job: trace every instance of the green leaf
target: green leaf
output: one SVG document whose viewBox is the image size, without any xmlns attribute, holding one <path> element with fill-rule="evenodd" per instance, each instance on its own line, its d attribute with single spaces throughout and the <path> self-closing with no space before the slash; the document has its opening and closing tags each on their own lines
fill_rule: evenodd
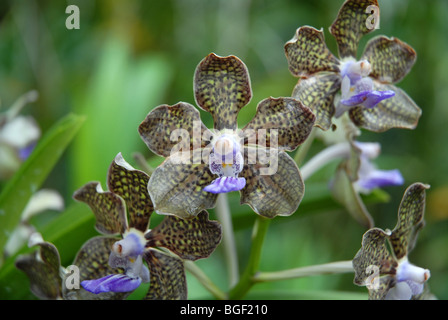
<svg viewBox="0 0 448 320">
<path fill-rule="evenodd" d="M 0 248 L 2 252 L 9 235 L 20 221 L 21 215 L 30 198 L 41 186 L 83 123 L 84 117 L 72 114 L 69 114 L 53 126 L 42 138 L 29 158 L 23 164 L 6 186 L 0 195 L 0 224 L 3 228 L 0 232 Z M 0 256 L 0 267 L 2 264 L 2 259 Z"/>
</svg>

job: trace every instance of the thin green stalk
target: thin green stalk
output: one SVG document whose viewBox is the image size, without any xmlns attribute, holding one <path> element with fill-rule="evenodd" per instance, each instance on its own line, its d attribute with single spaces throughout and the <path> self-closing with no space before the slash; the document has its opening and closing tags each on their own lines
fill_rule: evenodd
<svg viewBox="0 0 448 320">
<path fill-rule="evenodd" d="M 207 276 L 193 261 L 185 260 L 184 263 L 186 270 L 190 272 L 214 297 L 220 300 L 223 300 L 227 299 L 227 295 L 214 284 Z"/>
<path fill-rule="evenodd" d="M 226 192 L 219 195 L 217 201 L 216 212 L 218 219 L 222 224 L 223 236 L 222 242 L 225 251 L 226 261 L 228 263 L 229 283 L 230 287 L 234 286 L 238 282 L 239 278 L 239 274 L 238 259 L 235 240 L 233 227 L 230 210 Z"/>
<path fill-rule="evenodd" d="M 242 299 L 245 295 L 255 283 L 254 278 L 255 274 L 257 273 L 261 257 L 261 253 L 264 240 L 266 234 L 271 220 L 260 216 L 258 216 L 254 226 L 252 237 L 252 245 L 248 263 L 244 272 L 240 280 L 233 289 L 232 288 L 229 294 L 229 299 L 233 300 Z"/>
<path fill-rule="evenodd" d="M 260 272 L 255 275 L 253 279 L 256 282 L 263 282 L 285 280 L 311 276 L 327 274 L 331 274 L 352 273 L 353 271 L 352 261 L 351 260 L 347 261 L 341 261 L 317 265 L 311 266 L 302 267 L 293 269 L 286 270 L 273 272 Z"/>
</svg>

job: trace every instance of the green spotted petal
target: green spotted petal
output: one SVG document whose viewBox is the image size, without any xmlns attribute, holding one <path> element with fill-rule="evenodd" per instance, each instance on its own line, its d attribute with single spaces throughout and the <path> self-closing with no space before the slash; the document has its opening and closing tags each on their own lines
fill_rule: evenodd
<svg viewBox="0 0 448 320">
<path fill-rule="evenodd" d="M 39 250 L 31 254 L 19 256 L 15 263 L 16 267 L 26 273 L 30 281 L 30 289 L 32 293 L 41 299 L 53 300 L 62 298 L 62 287 L 61 289 L 62 280 L 59 269 L 60 269 L 60 257 L 57 249 L 53 244 L 46 242 L 41 242 L 37 244 L 39 246 Z"/>
<path fill-rule="evenodd" d="M 245 165 L 243 170 L 240 175 L 246 179 L 246 186 L 240 191 L 241 195 L 241 204 L 247 204 L 258 214 L 267 218 L 273 218 L 278 215 L 281 216 L 288 216 L 294 213 L 297 209 L 304 195 L 304 184 L 297 166 L 293 159 L 283 151 L 273 150 L 264 154 L 262 148 L 245 148 Z"/>
<path fill-rule="evenodd" d="M 417 55 L 414 49 L 407 44 L 395 38 L 390 39 L 384 36 L 379 36 L 370 40 L 367 44 L 361 60 L 366 60 L 370 63 L 372 70 L 369 76 L 383 83 L 395 83 L 403 79 L 410 70 L 416 61 Z"/>
<path fill-rule="evenodd" d="M 73 263 L 73 264 L 79 268 L 80 281 L 98 279 L 110 274 L 115 274 L 122 273 L 121 269 L 110 267 L 108 262 L 111 249 L 114 243 L 119 240 L 119 238 L 99 236 L 88 240 L 82 247 L 78 253 Z M 88 300 L 116 300 L 125 298 L 131 293 L 121 293 L 107 292 L 96 294 L 87 291 L 80 286 L 80 289 L 67 290 L 65 294 L 67 299 Z"/>
<path fill-rule="evenodd" d="M 115 158 L 109 169 L 108 176 L 108 187 L 110 191 L 118 195 L 125 200 L 129 217 L 129 227 L 133 227 L 143 232 L 147 230 L 151 214 L 153 211 L 153 206 L 148 193 L 147 188 L 149 177 L 146 173 L 135 169 L 126 162 L 120 152 Z"/>
<path fill-rule="evenodd" d="M 300 79 L 294 89 L 292 95 L 292 97 L 302 102 L 306 106 L 310 108 L 316 114 L 315 126 L 317 126 L 324 130 L 328 130 L 331 126 L 332 122 L 331 120 L 335 113 L 334 99 L 336 94 L 340 89 L 341 83 L 341 77 L 337 74 L 320 74 L 308 78 Z"/>
<path fill-rule="evenodd" d="M 144 236 L 148 239 L 147 246 L 152 247 L 165 247 L 176 254 L 183 259 L 195 260 L 208 257 L 213 252 L 220 242 L 222 237 L 221 226 L 218 221 L 210 221 L 208 211 L 202 211 L 196 217 L 189 219 L 183 219 L 173 216 L 168 216 L 155 228 Z"/>
<path fill-rule="evenodd" d="M 395 96 L 382 101 L 372 108 L 368 109 L 363 107 L 355 107 L 349 110 L 349 115 L 354 124 L 359 127 L 375 132 L 383 132 L 393 128 L 397 128 L 414 129 L 417 125 L 419 119 L 421 115 L 421 110 L 409 96 L 404 91 L 393 85 L 384 84 L 374 81 L 375 90 L 391 90 L 395 92 Z"/>
<path fill-rule="evenodd" d="M 95 226 L 98 231 L 103 234 L 122 234 L 127 228 L 126 208 L 124 200 L 119 196 L 109 191 L 103 191 L 99 182 L 89 182 L 74 193 L 73 198 L 79 201 L 81 201 L 89 205 L 93 212 L 96 218 L 96 224 Z"/>
<path fill-rule="evenodd" d="M 335 37 L 337 42 L 339 55 L 340 58 L 351 57 L 357 58 L 358 44 L 362 36 L 374 30 L 374 28 L 371 29 L 367 28 L 366 22 L 370 21 L 372 17 L 372 11 L 368 11 L 367 8 L 372 5 L 378 7 L 379 9 L 377 0 L 347 0 L 341 8 L 336 19 L 331 26 L 330 29 L 331 34 Z"/>
<path fill-rule="evenodd" d="M 424 223 L 423 217 L 424 215 L 426 193 L 425 190 L 429 188 L 429 186 L 421 183 L 415 183 L 406 190 L 400 205 L 397 224 L 390 237 L 391 244 L 397 259 L 400 259 L 406 256 L 410 250 L 411 251 L 414 246 L 418 231 L 423 227 Z"/>
<path fill-rule="evenodd" d="M 141 137 L 151 151 L 161 156 L 168 157 L 173 152 L 181 150 L 187 151 L 202 147 L 206 139 L 202 139 L 203 135 L 207 134 L 210 136 L 211 134 L 201 121 L 199 111 L 189 103 L 181 102 L 172 106 L 166 105 L 162 105 L 151 111 L 140 125 L 138 129 Z"/>
<path fill-rule="evenodd" d="M 249 74 L 245 64 L 238 58 L 234 56 L 221 57 L 211 53 L 199 63 L 196 69 L 194 80 L 194 92 L 196 101 L 199 107 L 206 111 L 210 112 L 214 121 L 214 128 L 218 130 L 227 129 L 237 129 L 237 116 L 241 108 L 245 106 L 250 100 L 252 96 Z"/>
<path fill-rule="evenodd" d="M 371 228 L 374 224 L 373 219 L 364 204 L 361 198 L 355 189 L 353 185 L 353 181 L 350 176 L 350 170 L 348 169 L 349 163 L 345 162 L 339 166 L 337 170 L 333 181 L 332 190 L 332 194 L 335 199 L 346 208 L 346 209 L 359 224 L 366 228 Z"/>
<path fill-rule="evenodd" d="M 389 234 L 378 228 L 371 228 L 363 235 L 362 246 L 352 261 L 355 274 L 354 283 L 358 285 L 366 285 L 376 268 L 380 275 L 389 274 L 397 267 L 397 263 L 389 252 L 387 244 Z"/>
<path fill-rule="evenodd" d="M 333 72 L 339 72 L 339 60 L 330 52 L 325 43 L 324 35 L 322 30 L 318 30 L 312 27 L 304 26 L 297 29 L 294 38 L 286 43 L 284 48 L 290 71 L 294 76 L 301 77 L 306 77 L 315 73 L 324 71 Z"/>
<path fill-rule="evenodd" d="M 147 300 L 187 300 L 187 286 L 183 262 L 181 259 L 171 256 L 153 249 L 150 249 L 144 252 L 144 259 L 147 261 L 150 272 L 150 285 L 149 290 L 145 298 Z"/>
<path fill-rule="evenodd" d="M 250 142 L 255 143 L 260 146 L 279 148 L 283 150 L 291 151 L 295 150 L 298 146 L 304 142 L 309 135 L 314 124 L 315 116 L 309 108 L 304 106 L 301 102 L 290 98 L 267 98 L 259 103 L 257 107 L 257 111 L 254 117 L 243 129 L 245 139 Z"/>
<path fill-rule="evenodd" d="M 204 191 L 203 188 L 211 183 L 217 177 L 208 170 L 208 164 L 183 163 L 178 161 L 182 156 L 173 155 L 165 160 L 152 174 L 148 186 L 148 190 L 156 212 L 162 214 L 175 215 L 182 218 L 190 218 L 197 215 L 203 210 L 215 207 L 217 196 L 218 195 Z"/>
</svg>

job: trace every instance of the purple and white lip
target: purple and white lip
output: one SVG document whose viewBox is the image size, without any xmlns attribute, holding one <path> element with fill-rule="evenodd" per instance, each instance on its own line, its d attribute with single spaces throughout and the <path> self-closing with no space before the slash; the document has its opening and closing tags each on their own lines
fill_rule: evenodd
<svg viewBox="0 0 448 320">
<path fill-rule="evenodd" d="M 125 234 L 123 239 L 114 243 L 109 258 L 109 265 L 113 268 L 120 268 L 124 269 L 124 274 L 110 274 L 102 278 L 82 281 L 81 284 L 85 290 L 97 294 L 104 292 L 129 292 L 135 290 L 140 284 L 149 282 L 149 269 L 143 263 L 142 256 L 144 252 L 146 240 L 141 232 L 133 228 Z"/>
<path fill-rule="evenodd" d="M 430 271 L 414 265 L 412 264 L 406 258 L 399 262 L 396 273 L 395 277 L 397 282 L 394 287 L 390 289 L 386 296 L 386 300 L 410 300 L 413 296 L 418 295 L 422 293 L 424 289 L 424 284 L 430 277 Z"/>
<path fill-rule="evenodd" d="M 341 99 L 336 111 L 335 117 L 338 117 L 351 108 L 357 106 L 362 106 L 369 109 L 375 107 L 380 102 L 391 97 L 395 96 L 395 92 L 390 90 L 382 91 L 375 90 L 373 80 L 369 76 L 372 69 L 370 63 L 366 60 L 357 61 L 350 59 L 341 63 L 341 70 L 340 74 L 342 79 L 341 88 Z"/>
<path fill-rule="evenodd" d="M 244 165 L 244 159 L 241 150 L 241 144 L 238 137 L 232 134 L 224 133 L 215 140 L 212 151 L 209 156 L 209 165 L 210 171 L 219 176 L 212 183 L 204 188 L 204 191 L 217 194 L 218 193 L 225 193 L 233 191 L 238 191 L 245 187 L 247 181 L 242 177 L 237 177 L 242 170 Z"/>
</svg>

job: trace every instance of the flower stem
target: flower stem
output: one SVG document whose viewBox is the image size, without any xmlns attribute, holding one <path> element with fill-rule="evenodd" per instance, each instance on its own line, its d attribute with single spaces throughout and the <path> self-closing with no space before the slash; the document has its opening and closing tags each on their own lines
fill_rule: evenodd
<svg viewBox="0 0 448 320">
<path fill-rule="evenodd" d="M 260 216 L 258 216 L 255 222 L 252 237 L 252 246 L 247 266 L 240 280 L 231 290 L 228 297 L 232 300 L 241 299 L 250 289 L 255 283 L 254 278 L 255 274 L 257 273 L 261 257 L 261 252 L 264 240 L 266 234 L 271 220 Z"/>
<path fill-rule="evenodd" d="M 324 166 L 329 163 L 335 159 L 340 158 L 347 158 L 350 154 L 350 144 L 346 142 L 342 142 L 344 143 L 339 143 L 328 147 L 323 150 L 310 159 L 307 163 L 302 166 L 300 170 L 302 175 L 303 180 L 307 179 L 313 174 Z"/>
<path fill-rule="evenodd" d="M 351 259 L 347 261 L 341 261 L 323 264 L 319 265 L 309 266 L 286 270 L 274 272 L 260 272 L 255 275 L 253 279 L 256 282 L 265 282 L 272 281 L 285 280 L 304 277 L 327 274 L 334 274 L 349 273 L 354 272 Z"/>
<path fill-rule="evenodd" d="M 234 237 L 233 226 L 228 202 L 227 193 L 221 193 L 217 200 L 216 215 L 217 213 L 218 219 L 222 223 L 223 237 L 223 245 L 225 252 L 226 260 L 228 264 L 229 282 L 230 287 L 234 286 L 238 282 L 239 278 L 238 258 L 237 255 L 236 245 Z"/>
<path fill-rule="evenodd" d="M 184 263 L 185 268 L 195 277 L 196 277 L 201 284 L 216 298 L 222 300 L 223 300 L 227 299 L 227 295 L 216 286 L 207 276 L 193 261 L 185 260 Z"/>
</svg>

